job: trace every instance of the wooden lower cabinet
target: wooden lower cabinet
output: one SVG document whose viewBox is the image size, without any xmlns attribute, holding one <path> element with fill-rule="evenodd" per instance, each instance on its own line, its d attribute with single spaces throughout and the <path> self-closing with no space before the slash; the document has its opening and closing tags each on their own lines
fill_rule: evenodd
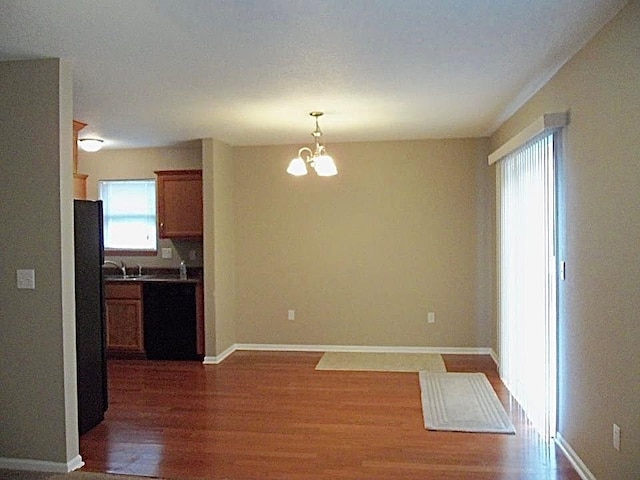
<svg viewBox="0 0 640 480">
<path fill-rule="evenodd" d="M 125 282 L 107 282 L 105 290 L 106 319 L 107 329 L 107 353 L 112 356 L 145 357 L 144 340 L 144 326 L 142 284 Z"/>
</svg>

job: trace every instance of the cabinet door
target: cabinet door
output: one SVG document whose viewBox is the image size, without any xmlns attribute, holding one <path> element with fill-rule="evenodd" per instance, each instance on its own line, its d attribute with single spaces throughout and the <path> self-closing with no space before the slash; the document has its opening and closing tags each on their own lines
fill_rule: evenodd
<svg viewBox="0 0 640 480">
<path fill-rule="evenodd" d="M 87 175 L 78 173 L 78 147 L 77 143 L 78 141 L 79 131 L 84 128 L 87 124 L 73 119 L 73 183 L 74 199 L 84 200 L 87 198 L 86 183 Z"/>
<path fill-rule="evenodd" d="M 188 170 L 184 171 L 157 171 L 157 199 L 159 238 L 187 238 L 202 237 L 203 227 L 202 180 L 202 170 Z"/>
<path fill-rule="evenodd" d="M 144 336 L 142 318 L 142 301 L 135 299 L 107 299 L 105 303 L 106 307 L 107 329 L 107 346 L 109 350 L 142 353 L 144 352 L 144 347 L 143 340 Z"/>
</svg>

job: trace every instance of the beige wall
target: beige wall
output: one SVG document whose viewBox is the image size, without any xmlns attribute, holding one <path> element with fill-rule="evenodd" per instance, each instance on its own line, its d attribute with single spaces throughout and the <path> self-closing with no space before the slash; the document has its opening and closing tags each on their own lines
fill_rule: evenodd
<svg viewBox="0 0 640 480">
<path fill-rule="evenodd" d="M 63 469 L 79 461 L 76 392 L 75 335 L 72 178 L 72 85 L 70 65 L 55 59 L 0 63 L 0 145 L 0 167 L 4 184 L 0 192 L 0 216 L 3 226 L 0 230 L 0 310 L 2 329 L 0 341 L 0 464 L 10 459 L 23 466 Z M 36 289 L 19 291 L 16 286 L 16 269 L 34 269 Z"/>
<path fill-rule="evenodd" d="M 204 222 L 205 236 L 204 240 L 205 320 L 205 348 L 207 357 L 214 357 L 223 353 L 236 342 L 235 250 L 235 234 L 233 157 L 231 146 L 206 138 L 203 142 L 203 168 Z"/>
<path fill-rule="evenodd" d="M 493 179 L 486 164 L 487 140 L 481 139 L 336 144 L 327 145 L 340 170 L 337 177 L 321 178 L 312 173 L 301 178 L 287 175 L 284 170 L 299 146 L 242 147 L 234 149 L 235 183 L 237 306 L 237 339 L 239 343 L 459 347 L 492 347 L 494 340 L 492 230 Z M 427 325 L 428 311 L 436 312 L 436 323 Z M 296 310 L 296 321 L 287 321 L 287 309 Z"/>
<path fill-rule="evenodd" d="M 496 148 L 543 113 L 570 110 L 571 122 L 566 131 L 566 154 L 560 170 L 560 259 L 567 262 L 567 279 L 559 285 L 559 431 L 598 480 L 636 479 L 640 469 L 640 249 L 640 1 L 633 0 L 537 94 L 492 136 L 492 147 Z M 612 423 L 617 423 L 622 428 L 622 447 L 619 453 L 612 446 Z"/>
<path fill-rule="evenodd" d="M 98 199 L 98 193 L 97 184 L 99 180 L 131 179 L 156 179 L 155 170 L 202 169 L 202 150 L 199 142 L 194 142 L 181 147 L 168 147 L 112 150 L 104 150 L 95 153 L 79 152 L 78 172 L 90 175 L 87 180 L 87 195 L 89 199 Z M 109 256 L 109 260 L 119 261 L 123 260 L 128 265 L 134 266 L 139 263 L 143 266 L 167 268 L 177 268 L 183 259 L 189 266 L 202 267 L 202 241 L 161 239 L 158 244 L 158 255 L 154 257 L 136 257 L 132 256 L 122 257 Z M 160 252 L 163 247 L 174 248 L 172 259 L 163 259 Z M 196 260 L 191 260 L 189 255 L 191 250 L 195 250 Z"/>
</svg>

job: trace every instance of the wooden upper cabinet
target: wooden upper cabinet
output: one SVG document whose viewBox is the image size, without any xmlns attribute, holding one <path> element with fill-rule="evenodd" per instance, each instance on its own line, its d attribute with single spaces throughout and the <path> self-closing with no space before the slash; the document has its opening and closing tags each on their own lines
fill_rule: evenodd
<svg viewBox="0 0 640 480">
<path fill-rule="evenodd" d="M 86 180 L 88 175 L 78 173 L 78 141 L 79 131 L 84 128 L 87 124 L 73 119 L 73 178 L 74 199 L 85 200 L 87 197 Z"/>
<path fill-rule="evenodd" d="M 87 124 L 73 119 L 73 173 L 77 173 L 78 169 L 78 143 L 79 131 L 83 129 Z"/>
<path fill-rule="evenodd" d="M 203 206 L 202 183 L 202 170 L 172 170 L 170 171 L 156 171 L 157 179 L 157 199 L 158 229 L 160 238 L 198 238 L 203 236 Z"/>
</svg>

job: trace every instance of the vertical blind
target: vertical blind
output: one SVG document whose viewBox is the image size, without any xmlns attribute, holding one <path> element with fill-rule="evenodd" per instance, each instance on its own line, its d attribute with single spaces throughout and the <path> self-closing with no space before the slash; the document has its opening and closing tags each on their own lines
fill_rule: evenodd
<svg viewBox="0 0 640 480">
<path fill-rule="evenodd" d="M 99 196 L 103 203 L 104 229 L 104 249 L 137 250 L 153 250 L 157 249 L 156 232 L 156 207 L 155 180 L 113 180 L 113 181 L 99 181 Z"/>
<path fill-rule="evenodd" d="M 522 408 L 534 427 L 547 439 L 555 435 L 556 405 L 556 295 L 555 250 L 555 170 L 554 141 L 559 137 L 557 133 L 546 132 L 502 159 L 497 165 L 499 220 L 498 224 L 499 276 L 499 298 L 500 374 L 503 381 Z"/>
</svg>

